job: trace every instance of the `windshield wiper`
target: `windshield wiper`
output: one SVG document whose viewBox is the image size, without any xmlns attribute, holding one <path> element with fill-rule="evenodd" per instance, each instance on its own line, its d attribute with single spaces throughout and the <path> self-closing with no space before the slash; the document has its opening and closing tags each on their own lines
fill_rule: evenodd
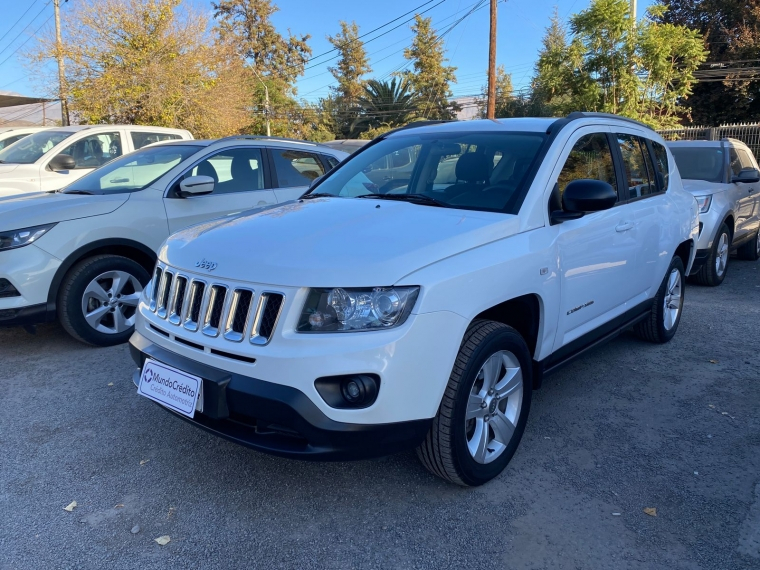
<svg viewBox="0 0 760 570">
<path fill-rule="evenodd" d="M 356 198 L 370 198 L 392 200 L 403 201 L 434 206 L 450 208 L 451 206 L 430 196 L 421 194 L 389 194 L 372 193 L 358 196 Z"/>
<path fill-rule="evenodd" d="M 92 195 L 94 195 L 94 193 L 86 190 L 67 190 L 60 193 L 71 194 Z"/>
<path fill-rule="evenodd" d="M 328 193 L 310 193 L 312 194 L 307 194 L 303 195 L 300 199 L 322 198 L 325 197 L 334 197 L 336 196 Z"/>
</svg>

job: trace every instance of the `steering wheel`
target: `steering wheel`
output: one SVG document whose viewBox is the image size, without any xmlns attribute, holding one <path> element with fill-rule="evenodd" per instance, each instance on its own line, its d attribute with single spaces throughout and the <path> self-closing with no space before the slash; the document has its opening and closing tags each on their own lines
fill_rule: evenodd
<svg viewBox="0 0 760 570">
<path fill-rule="evenodd" d="M 404 186 L 408 186 L 410 179 L 395 179 L 386 183 L 382 186 L 377 189 L 377 193 L 382 194 L 386 194 L 395 189 Z"/>
</svg>

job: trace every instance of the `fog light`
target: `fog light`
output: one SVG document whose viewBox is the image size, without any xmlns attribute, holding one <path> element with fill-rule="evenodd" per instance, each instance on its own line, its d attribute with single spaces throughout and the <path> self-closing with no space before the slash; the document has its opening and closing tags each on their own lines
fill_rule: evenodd
<svg viewBox="0 0 760 570">
<path fill-rule="evenodd" d="M 376 375 L 366 374 L 353 375 L 326 377 L 320 378 L 315 381 L 315 387 L 320 395 L 328 405 L 334 408 L 353 408 L 358 409 L 370 407 L 375 401 L 378 395 L 380 380 Z"/>
</svg>

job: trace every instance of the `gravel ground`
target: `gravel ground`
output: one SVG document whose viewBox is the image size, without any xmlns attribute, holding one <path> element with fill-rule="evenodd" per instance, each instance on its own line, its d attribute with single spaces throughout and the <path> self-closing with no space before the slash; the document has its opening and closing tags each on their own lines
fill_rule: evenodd
<svg viewBox="0 0 760 570">
<path fill-rule="evenodd" d="M 509 468 L 496 480 L 478 489 L 459 489 L 427 474 L 411 452 L 371 461 L 351 463 L 304 463 L 266 456 L 218 439 L 177 419 L 136 394 L 130 379 L 133 366 L 125 346 L 97 350 L 75 342 L 56 325 L 41 326 L 34 337 L 20 329 L 0 331 L 0 569 L 102 568 L 343 568 L 674 569 L 760 569 L 760 263 L 733 261 L 726 282 L 716 290 L 690 285 L 680 330 L 671 344 L 654 347 L 626 334 L 548 378 L 534 399 L 525 437 Z M 172 542 L 160 547 L 153 539 L 169 535 Z M 73 513 L 62 508 L 76 500 Z M 656 507 L 656 518 L 642 512 Z"/>
</svg>

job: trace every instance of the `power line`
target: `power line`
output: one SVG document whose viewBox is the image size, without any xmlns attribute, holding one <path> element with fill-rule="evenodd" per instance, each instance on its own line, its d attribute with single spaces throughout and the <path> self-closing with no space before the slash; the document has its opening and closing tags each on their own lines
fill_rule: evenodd
<svg viewBox="0 0 760 570">
<path fill-rule="evenodd" d="M 31 9 L 40 0 L 34 0 L 28 7 L 24 12 L 18 19 L 0 38 L 0 44 L 7 36 L 22 20 Z"/>
<path fill-rule="evenodd" d="M 12 57 L 38 33 L 43 27 L 49 23 L 53 16 L 51 15 L 40 27 L 35 30 L 34 34 L 31 35 L 10 54 L 6 58 L 0 62 L 0 67 L 4 64 Z"/>
<path fill-rule="evenodd" d="M 42 8 L 26 26 L 13 38 L 6 47 L 0 50 L 0 55 L 1 55 L 10 48 L 10 47 L 29 27 L 45 10 L 50 4 L 51 0 L 48 0 Z"/>
</svg>

